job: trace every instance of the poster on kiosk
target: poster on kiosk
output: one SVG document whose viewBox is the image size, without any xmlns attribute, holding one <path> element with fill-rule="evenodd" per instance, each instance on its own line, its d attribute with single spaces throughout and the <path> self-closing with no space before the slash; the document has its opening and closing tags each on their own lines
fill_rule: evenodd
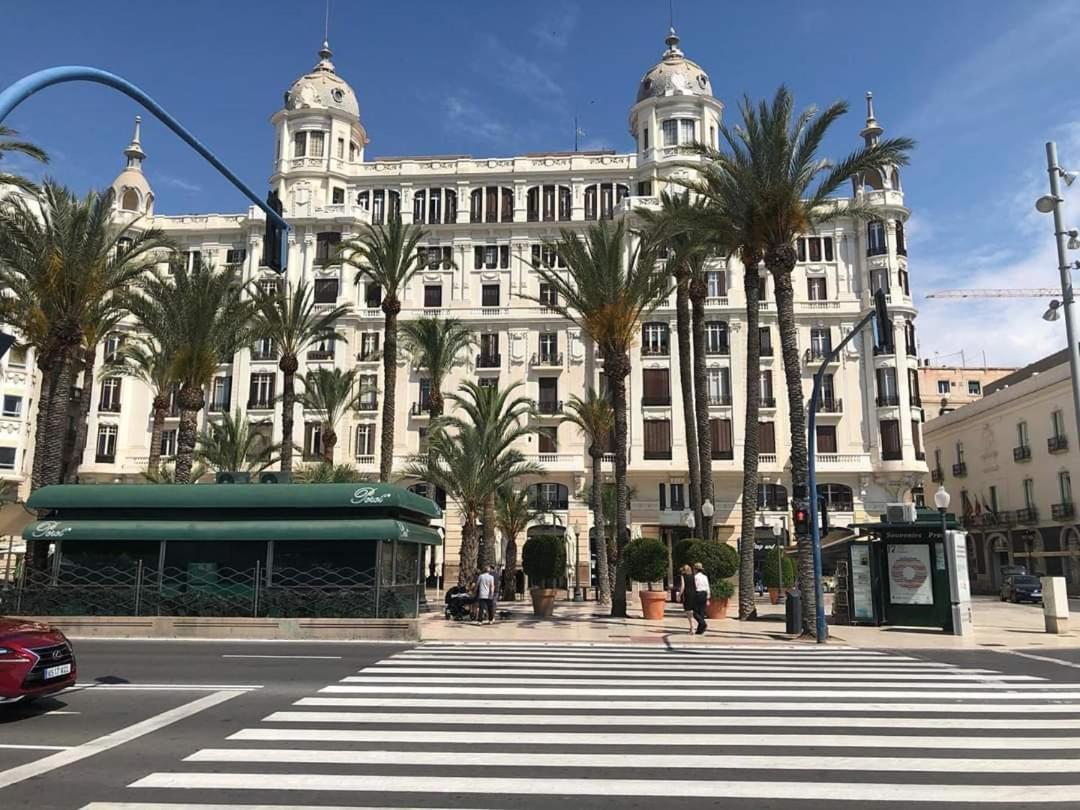
<svg viewBox="0 0 1080 810">
<path fill-rule="evenodd" d="M 945 551 L 948 561 L 949 584 L 952 624 L 952 634 L 962 636 L 973 633 L 973 627 L 966 534 L 960 531 L 947 531 L 945 541 Z"/>
</svg>

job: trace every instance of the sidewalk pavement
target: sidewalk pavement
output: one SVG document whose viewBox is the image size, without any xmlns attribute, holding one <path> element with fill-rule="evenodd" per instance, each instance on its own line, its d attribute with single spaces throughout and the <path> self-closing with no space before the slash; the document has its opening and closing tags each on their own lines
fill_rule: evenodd
<svg viewBox="0 0 1080 810">
<path fill-rule="evenodd" d="M 497 610 L 510 612 L 492 625 L 447 621 L 442 614 L 443 603 L 431 591 L 428 598 L 433 612 L 421 615 L 421 637 L 426 641 L 482 641 L 614 643 L 653 643 L 679 646 L 784 643 L 814 643 L 813 639 L 799 639 L 785 632 L 784 605 L 770 605 L 767 599 L 757 599 L 758 620 L 746 622 L 737 621 L 737 601 L 731 599 L 728 619 L 708 621 L 708 632 L 702 636 L 690 635 L 680 607 L 669 602 L 664 621 L 644 620 L 635 593 L 628 600 L 629 618 L 610 618 L 608 610 L 592 602 L 559 601 L 550 620 L 534 617 L 530 601 L 500 602 Z M 830 626 L 830 642 L 862 648 L 909 649 L 945 649 L 1012 648 L 1080 648 L 1080 602 L 1072 601 L 1073 625 L 1065 635 L 1046 634 L 1041 605 L 1000 603 L 996 597 L 973 597 L 974 633 L 964 639 L 933 628 L 850 626 Z M 826 596 L 827 608 L 831 608 L 831 595 Z"/>
</svg>

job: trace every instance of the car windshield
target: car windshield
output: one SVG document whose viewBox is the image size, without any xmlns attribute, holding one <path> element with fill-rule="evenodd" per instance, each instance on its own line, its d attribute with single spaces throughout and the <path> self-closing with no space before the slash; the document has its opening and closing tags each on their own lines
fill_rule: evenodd
<svg viewBox="0 0 1080 810">
<path fill-rule="evenodd" d="M 1015 585 L 1023 585 L 1027 586 L 1032 585 L 1039 585 L 1040 580 L 1036 577 L 1028 575 L 1030 576 L 1016 576 L 1012 579 Z"/>
</svg>

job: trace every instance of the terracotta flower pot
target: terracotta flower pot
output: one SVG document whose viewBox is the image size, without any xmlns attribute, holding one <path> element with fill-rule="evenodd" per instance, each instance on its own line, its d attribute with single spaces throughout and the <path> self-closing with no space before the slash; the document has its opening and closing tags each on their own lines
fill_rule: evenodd
<svg viewBox="0 0 1080 810">
<path fill-rule="evenodd" d="M 648 620 L 663 620 L 667 595 L 664 591 L 649 591 L 643 590 L 639 592 L 644 618 Z"/>
<path fill-rule="evenodd" d="M 770 587 L 768 588 L 770 603 L 774 605 L 778 604 L 780 599 L 780 589 L 776 587 Z"/>
<path fill-rule="evenodd" d="M 729 598 L 722 598 L 714 597 L 709 600 L 707 604 L 706 613 L 707 618 L 711 620 L 715 619 L 717 620 L 726 618 Z"/>
<path fill-rule="evenodd" d="M 540 588 L 531 588 L 530 593 L 533 604 L 534 615 L 539 617 L 548 618 L 552 615 L 557 592 L 555 589 Z"/>
</svg>

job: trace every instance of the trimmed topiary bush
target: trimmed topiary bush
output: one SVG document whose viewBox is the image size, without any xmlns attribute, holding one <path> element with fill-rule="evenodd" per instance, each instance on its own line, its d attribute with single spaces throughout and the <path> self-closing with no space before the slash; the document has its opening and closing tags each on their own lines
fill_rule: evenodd
<svg viewBox="0 0 1080 810">
<path fill-rule="evenodd" d="M 738 572 L 740 562 L 738 553 L 735 548 L 725 543 L 713 541 L 711 542 L 701 541 L 691 549 L 696 558 L 689 561 L 691 564 L 701 562 L 704 572 L 711 582 L 730 578 Z"/>
<path fill-rule="evenodd" d="M 630 577 L 635 581 L 647 583 L 651 591 L 653 583 L 662 581 L 668 570 L 668 553 L 666 545 L 660 540 L 652 538 L 637 538 L 626 545 L 623 552 Z"/>
<path fill-rule="evenodd" d="M 765 560 L 763 568 L 763 575 L 764 583 L 767 588 L 786 588 L 792 586 L 795 580 L 795 561 L 786 556 L 782 557 L 783 582 L 780 581 L 780 567 L 776 553 L 769 553 Z"/>
<path fill-rule="evenodd" d="M 566 551 L 564 538 L 553 535 L 536 535 L 527 539 L 522 552 L 522 567 L 534 587 L 554 587 L 555 580 L 566 570 Z"/>
<path fill-rule="evenodd" d="M 710 580 L 710 596 L 714 599 L 729 599 L 735 594 L 735 586 L 731 579 Z"/>
<path fill-rule="evenodd" d="M 694 556 L 693 549 L 703 541 L 698 538 L 685 538 L 674 543 L 672 550 L 672 562 L 676 570 L 687 564 L 691 565 L 697 560 Z"/>
</svg>

